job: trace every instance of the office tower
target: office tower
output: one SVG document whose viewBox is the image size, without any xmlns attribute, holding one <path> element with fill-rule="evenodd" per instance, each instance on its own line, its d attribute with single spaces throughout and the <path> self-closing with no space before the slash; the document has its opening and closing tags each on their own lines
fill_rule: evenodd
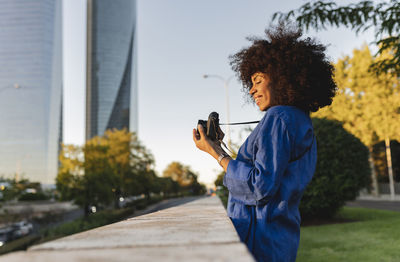
<svg viewBox="0 0 400 262">
<path fill-rule="evenodd" d="M 114 128 L 119 129 L 126 128 L 130 131 L 137 131 L 137 112 L 136 41 L 136 5 L 135 1 L 127 0 L 88 0 L 87 11 L 87 82 L 86 105 L 86 139 L 90 139 L 94 136 L 103 135 L 105 130 Z"/>
<path fill-rule="evenodd" d="M 62 39 L 62 2 L 51 0 L 0 0 L 0 176 L 23 178 L 48 184 L 54 184 L 58 166 L 58 156 L 62 134 Z"/>
</svg>

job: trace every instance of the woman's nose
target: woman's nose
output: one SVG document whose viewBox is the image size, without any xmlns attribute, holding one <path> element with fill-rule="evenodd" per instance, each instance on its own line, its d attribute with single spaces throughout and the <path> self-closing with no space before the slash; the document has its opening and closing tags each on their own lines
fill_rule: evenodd
<svg viewBox="0 0 400 262">
<path fill-rule="evenodd" d="M 252 97 L 256 92 L 256 88 L 253 86 L 250 90 L 249 92 Z"/>
</svg>

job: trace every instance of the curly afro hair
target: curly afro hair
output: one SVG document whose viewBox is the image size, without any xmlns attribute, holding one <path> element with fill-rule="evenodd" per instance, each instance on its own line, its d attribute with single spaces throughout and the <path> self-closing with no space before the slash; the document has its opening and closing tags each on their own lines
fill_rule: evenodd
<svg viewBox="0 0 400 262">
<path fill-rule="evenodd" d="M 258 38 L 248 38 L 253 44 L 249 47 L 243 49 L 237 53 L 230 56 L 230 64 L 243 85 L 244 91 L 250 96 L 249 91 L 252 86 L 251 76 L 257 72 L 261 72 L 267 74 L 270 80 L 271 106 L 278 105 L 290 105 L 295 106 L 309 112 L 316 112 L 318 109 L 331 104 L 337 89 L 336 85 L 333 79 L 334 68 L 324 53 L 326 47 L 309 38 L 301 39 L 302 33 L 300 29 L 280 23 L 278 26 L 266 30 L 266 39 Z"/>
</svg>

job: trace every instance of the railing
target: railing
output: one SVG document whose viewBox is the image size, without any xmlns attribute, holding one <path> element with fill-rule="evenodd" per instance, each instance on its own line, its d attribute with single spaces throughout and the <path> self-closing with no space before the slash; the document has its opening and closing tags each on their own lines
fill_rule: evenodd
<svg viewBox="0 0 400 262">
<path fill-rule="evenodd" d="M 240 242 L 237 234 L 218 197 L 206 197 L 180 206 L 137 217 L 56 240 L 32 247 L 26 251 L 15 252 L 0 257 L 0 261 L 12 262 L 17 261 L 118 261 L 244 261 L 255 261 L 244 244 Z"/>
<path fill-rule="evenodd" d="M 382 194 L 390 194 L 390 187 L 389 183 L 380 183 L 378 184 L 379 188 L 379 193 Z M 400 194 L 400 183 L 396 182 L 394 184 L 395 194 L 398 195 Z"/>
</svg>

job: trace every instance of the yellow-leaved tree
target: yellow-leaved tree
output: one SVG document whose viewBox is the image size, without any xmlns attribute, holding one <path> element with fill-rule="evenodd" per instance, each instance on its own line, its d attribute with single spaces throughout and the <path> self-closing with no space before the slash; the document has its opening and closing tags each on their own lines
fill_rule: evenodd
<svg viewBox="0 0 400 262">
<path fill-rule="evenodd" d="M 312 115 L 316 117 L 324 117 L 341 121 L 344 128 L 357 137 L 369 148 L 372 173 L 373 186 L 377 195 L 378 193 L 377 180 L 375 170 L 372 159 L 372 148 L 375 143 L 382 140 L 386 141 L 388 168 L 391 194 L 394 198 L 394 184 L 390 148 L 390 140 L 400 140 L 400 80 L 395 74 L 387 73 L 380 73 L 379 75 L 371 71 L 371 64 L 390 57 L 391 53 L 386 53 L 375 58 L 372 55 L 367 45 L 359 49 L 354 49 L 352 57 L 347 56 L 342 59 L 339 59 L 336 65 L 335 79 L 338 86 L 338 92 L 331 106 L 323 108 Z"/>
</svg>

